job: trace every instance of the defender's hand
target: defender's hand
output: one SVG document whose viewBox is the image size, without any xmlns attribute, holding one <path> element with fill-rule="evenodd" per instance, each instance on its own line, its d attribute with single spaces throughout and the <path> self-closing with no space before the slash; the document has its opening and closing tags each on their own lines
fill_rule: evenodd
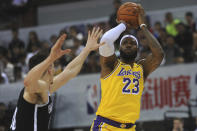
<svg viewBox="0 0 197 131">
<path fill-rule="evenodd" d="M 54 61 L 61 57 L 62 56 L 66 54 L 70 53 L 71 50 L 70 49 L 62 50 L 61 48 L 63 44 L 66 37 L 66 34 L 64 34 L 61 36 L 60 37 L 56 42 L 54 46 L 52 48 L 50 54 L 50 58 Z"/>
<path fill-rule="evenodd" d="M 101 46 L 105 44 L 104 43 L 100 43 L 98 44 L 97 40 L 98 42 L 98 40 L 101 36 L 103 32 L 103 30 L 98 27 L 99 28 L 95 28 L 95 26 L 92 31 L 93 32 L 88 31 L 88 38 L 87 43 L 85 48 L 89 51 L 92 51 L 97 49 Z"/>
</svg>

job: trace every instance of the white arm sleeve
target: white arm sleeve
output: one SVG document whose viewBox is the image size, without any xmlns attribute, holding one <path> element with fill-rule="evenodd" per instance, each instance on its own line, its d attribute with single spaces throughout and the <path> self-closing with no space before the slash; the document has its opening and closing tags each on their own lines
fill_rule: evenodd
<svg viewBox="0 0 197 131">
<path fill-rule="evenodd" d="M 106 32 L 102 37 L 100 41 L 100 43 L 105 42 L 105 44 L 103 46 L 99 47 L 99 54 L 105 57 L 108 57 L 113 55 L 114 53 L 114 43 L 119 37 L 122 32 L 126 30 L 126 26 L 122 23 L 117 26 Z"/>
</svg>

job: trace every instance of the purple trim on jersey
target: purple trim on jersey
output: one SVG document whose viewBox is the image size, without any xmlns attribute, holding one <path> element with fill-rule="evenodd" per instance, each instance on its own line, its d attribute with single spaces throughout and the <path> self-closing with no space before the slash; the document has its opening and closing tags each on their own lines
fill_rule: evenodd
<svg viewBox="0 0 197 131">
<path fill-rule="evenodd" d="M 102 131 L 100 130 L 99 130 L 102 124 L 102 121 L 98 119 L 98 116 L 95 121 L 94 119 L 94 121 L 93 130 L 91 131 Z"/>
</svg>

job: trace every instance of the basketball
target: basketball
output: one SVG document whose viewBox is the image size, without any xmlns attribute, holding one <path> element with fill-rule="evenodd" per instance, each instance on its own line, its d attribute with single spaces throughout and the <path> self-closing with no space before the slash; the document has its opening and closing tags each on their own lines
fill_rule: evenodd
<svg viewBox="0 0 197 131">
<path fill-rule="evenodd" d="M 135 3 L 131 2 L 127 2 L 123 4 L 122 4 L 118 10 L 117 13 L 117 19 L 118 21 L 122 20 L 128 24 L 132 26 L 130 27 L 137 28 L 139 26 L 138 21 L 138 11 L 139 13 L 138 9 L 138 5 Z"/>
</svg>

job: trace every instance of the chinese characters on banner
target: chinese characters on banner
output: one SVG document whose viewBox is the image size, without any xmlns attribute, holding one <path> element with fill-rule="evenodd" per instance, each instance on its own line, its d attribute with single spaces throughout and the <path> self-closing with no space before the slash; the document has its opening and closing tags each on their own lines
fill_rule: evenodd
<svg viewBox="0 0 197 131">
<path fill-rule="evenodd" d="M 142 97 L 142 104 L 141 109 L 144 110 L 151 110 L 157 107 L 157 108 L 170 107 L 170 108 L 175 107 L 179 107 L 183 105 L 185 105 L 186 106 L 188 101 L 190 98 L 191 89 L 189 88 L 190 84 L 190 79 L 191 79 L 189 75 L 179 75 L 175 77 L 169 77 L 165 78 L 161 77 L 151 78 L 147 79 Z"/>
</svg>

